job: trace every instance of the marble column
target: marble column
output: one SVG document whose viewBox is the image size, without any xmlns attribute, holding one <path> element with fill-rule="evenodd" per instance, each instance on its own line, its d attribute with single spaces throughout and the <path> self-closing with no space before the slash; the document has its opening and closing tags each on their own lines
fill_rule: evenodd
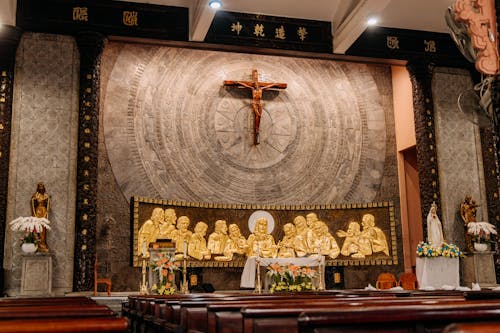
<svg viewBox="0 0 500 333">
<path fill-rule="evenodd" d="M 21 30 L 15 27 L 9 26 L 3 26 L 0 30 L 0 171 L 0 209 L 0 263 L 3 263 L 4 255 L 4 247 L 6 226 L 7 198 L 9 171 L 12 108 L 13 93 L 14 73 L 15 56 L 21 35 Z M 3 267 L 0 271 L 0 290 L 3 290 L 4 282 Z"/>
<path fill-rule="evenodd" d="M 96 231 L 97 217 L 96 212 L 97 196 L 98 138 L 100 71 L 101 56 L 105 42 L 105 36 L 95 32 L 82 32 L 75 37 L 80 53 L 79 123 L 78 136 L 77 179 L 76 217 L 73 286 L 73 291 L 87 291 L 93 289 L 93 267 L 96 250 Z"/>
</svg>

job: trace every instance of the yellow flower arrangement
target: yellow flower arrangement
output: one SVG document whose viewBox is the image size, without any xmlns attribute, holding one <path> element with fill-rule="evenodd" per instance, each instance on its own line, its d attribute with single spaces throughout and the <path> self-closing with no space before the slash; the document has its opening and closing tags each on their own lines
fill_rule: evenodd
<svg viewBox="0 0 500 333">
<path fill-rule="evenodd" d="M 435 245 L 423 242 L 419 242 L 417 246 L 417 250 L 416 252 L 417 256 L 422 257 L 436 257 L 441 256 L 453 258 L 460 257 L 465 257 L 459 248 L 459 247 L 454 244 L 444 242 L 439 246 L 435 246 Z"/>
<path fill-rule="evenodd" d="M 268 275 L 271 279 L 272 282 L 270 292 L 295 292 L 316 290 L 312 279 L 316 276 L 317 272 L 309 267 L 303 267 L 291 264 L 282 266 L 277 263 L 268 266 Z"/>
</svg>

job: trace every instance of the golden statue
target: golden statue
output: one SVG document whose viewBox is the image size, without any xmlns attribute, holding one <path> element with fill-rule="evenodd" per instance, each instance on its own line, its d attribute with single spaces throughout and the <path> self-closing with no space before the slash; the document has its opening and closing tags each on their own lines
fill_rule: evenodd
<svg viewBox="0 0 500 333">
<path fill-rule="evenodd" d="M 157 239 L 160 233 L 160 226 L 162 222 L 164 217 L 164 213 L 162 208 L 158 207 L 153 209 L 151 217 L 142 225 L 138 232 L 138 254 L 144 257 L 149 257 L 149 253 L 148 249 L 150 243 L 156 242 Z"/>
<path fill-rule="evenodd" d="M 208 239 L 208 248 L 212 254 L 223 254 L 224 249 L 228 239 L 227 230 L 228 232 L 227 224 L 225 220 L 217 220 L 215 223 L 215 229 L 213 233 L 211 233 Z"/>
<path fill-rule="evenodd" d="M 165 239 L 171 239 L 172 232 L 176 229 L 175 227 L 177 218 L 175 210 L 172 208 L 167 208 L 164 212 L 164 219 L 161 225 L 160 226 L 160 233 L 158 238 Z"/>
<path fill-rule="evenodd" d="M 35 193 L 31 196 L 31 212 L 33 216 L 40 218 L 44 218 L 48 219 L 48 213 L 50 206 L 50 198 L 46 191 L 45 186 L 43 182 L 39 182 L 37 185 L 37 189 Z M 38 252 L 48 252 L 49 250 L 48 246 L 46 242 L 46 228 L 43 228 L 37 235 L 39 241 L 38 244 Z"/>
<path fill-rule="evenodd" d="M 315 244 L 316 252 L 318 252 L 318 247 L 320 255 L 325 255 L 330 257 L 330 258 L 334 259 L 338 257 L 340 253 L 340 249 L 334 237 L 330 233 L 327 224 L 319 220 L 314 223 L 312 231 L 313 233 L 313 237 L 315 240 Z"/>
<path fill-rule="evenodd" d="M 248 250 L 248 245 L 246 239 L 242 235 L 240 230 L 237 224 L 230 224 L 228 229 L 229 231 L 229 237 L 227 241 L 223 252 L 223 256 L 218 256 L 213 259 L 220 261 L 229 261 L 233 259 L 234 254 L 242 255 L 247 254 Z"/>
<path fill-rule="evenodd" d="M 363 229 L 361 232 L 361 238 L 367 239 L 370 244 L 371 250 L 373 253 L 382 252 L 388 256 L 389 254 L 389 250 L 385 234 L 381 229 L 375 226 L 375 217 L 371 214 L 364 214 L 362 218 L 362 223 Z"/>
<path fill-rule="evenodd" d="M 345 256 L 350 256 L 354 258 L 365 258 L 365 256 L 373 254 L 369 242 L 366 238 L 361 237 L 360 224 L 355 221 L 351 221 L 348 226 L 348 230 L 346 231 L 341 230 L 337 231 L 337 237 L 345 237 L 345 239 L 341 249 L 341 254 Z"/>
<path fill-rule="evenodd" d="M 299 215 L 295 217 L 293 222 L 295 226 L 296 230 L 296 235 L 294 241 L 294 247 L 295 253 L 297 257 L 303 257 L 310 253 L 311 253 L 310 246 L 312 242 L 311 237 L 312 239 L 312 231 L 308 228 L 306 220 L 304 216 Z"/>
<path fill-rule="evenodd" d="M 277 243 L 278 249 L 278 258 L 291 258 L 296 257 L 294 248 L 294 244 L 296 236 L 296 229 L 294 224 L 290 223 L 286 223 L 283 227 L 284 235 L 283 239 Z"/>
<path fill-rule="evenodd" d="M 466 246 L 469 251 L 474 251 L 472 243 L 471 236 L 468 232 L 468 226 L 467 226 L 469 222 L 477 222 L 476 217 L 477 211 L 477 207 L 479 207 L 476 202 L 470 195 L 466 195 L 464 200 L 460 206 L 460 214 L 464 223 L 465 235 Z"/>
<path fill-rule="evenodd" d="M 189 241 L 188 250 L 188 255 L 198 260 L 209 259 L 211 258 L 211 254 L 207 247 L 207 243 L 205 239 L 206 231 L 207 233 L 208 226 L 205 222 L 201 221 L 195 225 L 194 232 L 191 237 Z"/>
<path fill-rule="evenodd" d="M 177 221 L 177 229 L 171 232 L 172 240 L 175 244 L 176 259 L 183 259 L 184 254 L 187 254 L 187 245 L 192 235 L 192 232 L 188 230 L 189 225 L 191 220 L 186 216 L 180 216 Z"/>
<path fill-rule="evenodd" d="M 268 229 L 268 221 L 265 217 L 261 217 L 256 220 L 254 232 L 248 238 L 247 242 L 249 247 L 249 251 L 248 256 L 257 256 L 265 258 L 272 258 L 276 257 L 277 253 L 277 247 L 274 240 L 273 236 L 269 234 Z"/>
</svg>

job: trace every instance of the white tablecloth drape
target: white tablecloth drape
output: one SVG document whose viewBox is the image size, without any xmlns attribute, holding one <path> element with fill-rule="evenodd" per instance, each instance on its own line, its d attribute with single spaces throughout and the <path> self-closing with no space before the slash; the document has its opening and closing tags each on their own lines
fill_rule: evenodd
<svg viewBox="0 0 500 333">
<path fill-rule="evenodd" d="M 422 289 L 430 287 L 440 289 L 444 286 L 460 287 L 459 266 L 459 259 L 439 256 L 430 258 L 426 257 L 416 257 L 416 273 L 419 286 Z"/>
<path fill-rule="evenodd" d="M 277 263 L 281 265 L 293 264 L 299 266 L 308 266 L 312 267 L 322 265 L 323 273 L 322 271 L 324 277 L 324 271 L 325 257 L 321 256 L 320 261 L 316 255 L 298 258 L 259 258 L 260 266 L 268 266 L 272 264 Z M 256 268 L 256 257 L 255 256 L 247 258 L 243 271 L 241 278 L 240 287 L 243 288 L 255 288 Z"/>
</svg>

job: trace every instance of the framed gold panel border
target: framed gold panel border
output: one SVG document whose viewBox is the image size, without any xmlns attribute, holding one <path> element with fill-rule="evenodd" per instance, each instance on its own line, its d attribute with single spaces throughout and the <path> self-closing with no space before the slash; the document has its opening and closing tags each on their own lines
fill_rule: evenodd
<svg viewBox="0 0 500 333">
<path fill-rule="evenodd" d="M 239 226 L 244 237 L 248 238 L 250 232 L 248 222 L 250 215 L 256 211 L 264 211 L 270 214 L 274 219 L 274 228 L 272 234 L 276 241 L 282 238 L 283 234 L 282 228 L 285 223 L 292 222 L 294 217 L 298 215 L 306 215 L 311 212 L 315 212 L 320 220 L 326 222 L 330 232 L 336 239 L 340 248 L 344 240 L 336 236 L 337 230 L 347 230 L 348 224 L 352 221 L 360 222 L 363 214 L 372 214 L 375 218 L 376 226 L 382 230 L 386 236 L 389 254 L 377 253 L 359 259 L 341 255 L 334 259 L 326 257 L 326 266 L 394 265 L 398 265 L 397 242 L 393 202 L 388 201 L 380 202 L 341 204 L 309 205 L 268 205 L 246 204 L 202 203 L 155 199 L 134 196 L 131 200 L 131 259 L 133 266 L 137 267 L 141 265 L 139 254 L 138 235 L 139 230 L 143 223 L 151 217 L 152 210 L 157 207 L 175 209 L 178 218 L 183 215 L 190 217 L 191 223 L 189 229 L 193 230 L 195 222 L 202 221 L 208 224 L 208 231 L 206 237 L 214 230 L 215 220 L 224 219 L 229 224 L 234 223 Z M 187 267 L 241 267 L 245 265 L 246 258 L 240 256 L 230 261 L 202 260 L 188 260 Z"/>
</svg>

